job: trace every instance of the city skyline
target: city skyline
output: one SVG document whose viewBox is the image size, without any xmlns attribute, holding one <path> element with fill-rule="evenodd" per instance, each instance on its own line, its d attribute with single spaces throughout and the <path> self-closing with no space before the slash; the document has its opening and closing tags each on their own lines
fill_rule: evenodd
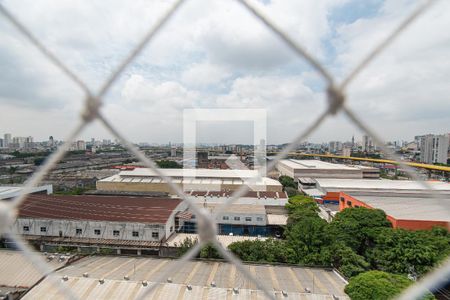
<svg viewBox="0 0 450 300">
<path fill-rule="evenodd" d="M 354 135 L 342 140 L 334 139 L 318 141 L 314 141 L 309 139 L 304 140 L 302 143 L 320 144 L 327 144 L 335 142 L 346 143 L 355 143 L 364 146 L 364 138 L 368 135 L 363 134 L 358 136 Z M 20 136 L 13 133 L 0 131 L 0 140 L 5 141 L 5 136 L 10 135 L 11 142 L 14 138 L 23 140 L 30 139 L 27 142 L 43 143 L 49 141 L 49 139 L 59 142 L 63 142 L 65 141 L 51 135 L 46 139 L 38 139 L 30 135 Z M 450 135 L 450 130 L 449 132 L 435 133 L 429 133 L 416 134 L 410 139 L 401 138 L 392 140 L 386 140 L 386 144 L 393 143 L 414 142 L 418 136 L 435 135 Z M 114 143 L 118 143 L 117 138 L 93 137 L 87 138 L 77 138 L 71 142 L 84 141 L 90 144 L 92 141 L 101 142 L 109 144 Z M 147 141 L 131 141 L 136 144 L 163 145 L 182 145 L 183 141 L 170 141 L 157 142 Z M 214 146 L 227 145 L 252 145 L 252 142 L 244 143 L 227 143 L 215 141 L 198 141 L 197 145 L 210 145 Z M 289 144 L 290 141 L 279 143 L 270 143 L 270 140 L 266 145 L 280 145 Z M 372 144 L 374 142 L 370 139 Z"/>
</svg>

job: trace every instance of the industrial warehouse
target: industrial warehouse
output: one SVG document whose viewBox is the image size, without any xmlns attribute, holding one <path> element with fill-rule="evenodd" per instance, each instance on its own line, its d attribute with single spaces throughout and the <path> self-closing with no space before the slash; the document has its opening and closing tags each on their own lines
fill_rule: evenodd
<svg viewBox="0 0 450 300">
<path fill-rule="evenodd" d="M 48 250 L 59 245 L 74 247 L 83 252 L 95 252 L 101 249 L 112 249 L 119 254 L 124 253 L 141 255 L 146 254 L 158 255 L 161 247 L 175 232 L 188 233 L 197 233 L 197 220 L 194 212 L 188 207 L 187 203 L 172 197 L 166 197 L 83 195 L 74 196 L 30 194 L 20 208 L 18 217 L 14 225 L 14 231 L 22 235 L 28 240 L 39 246 L 41 250 Z M 287 215 L 284 206 L 288 197 L 282 192 L 249 192 L 240 203 L 233 204 L 222 213 L 217 216 L 218 233 L 225 235 L 229 234 L 251 236 L 279 236 L 283 230 L 282 226 L 286 225 Z M 209 196 L 210 191 L 203 196 L 189 195 L 199 201 L 193 201 L 200 207 L 214 213 L 219 205 L 229 200 L 229 194 L 214 193 L 219 197 Z M 274 197 L 268 199 L 267 195 Z"/>
<path fill-rule="evenodd" d="M 308 195 L 317 198 L 322 198 L 325 200 L 339 201 L 339 192 L 354 193 L 365 195 L 384 196 L 398 195 L 396 196 L 425 196 L 429 195 L 429 191 L 425 185 L 415 181 L 407 180 L 395 180 L 381 179 L 377 180 L 365 179 L 346 179 L 324 178 L 298 178 L 299 190 Z M 428 181 L 427 183 L 434 191 L 440 195 L 450 195 L 450 184 L 445 182 Z"/>
<path fill-rule="evenodd" d="M 450 222 L 450 196 L 448 195 L 443 198 L 435 198 L 430 196 L 426 197 L 384 196 L 377 196 L 363 195 L 356 193 L 346 193 L 340 192 L 339 211 L 349 207 L 364 207 L 383 210 L 386 214 L 388 219 L 394 228 L 400 228 L 414 230 L 418 230 L 431 229 L 435 226 L 449 228 Z"/>
<path fill-rule="evenodd" d="M 249 185 L 253 191 L 261 191 L 282 192 L 282 185 L 276 180 L 270 178 L 264 177 L 257 179 L 258 172 L 254 170 L 233 170 L 211 169 L 159 169 L 164 175 L 171 178 L 173 183 L 180 186 L 184 191 L 234 191 L 244 185 Z M 99 180 L 96 185 L 98 190 L 114 191 L 162 192 L 174 194 L 174 192 L 169 185 L 153 170 L 144 168 L 137 168 L 130 171 L 122 171 L 118 174 Z"/>
<path fill-rule="evenodd" d="M 263 299 L 265 294 L 252 282 L 237 270 L 235 266 L 229 263 L 218 261 L 189 261 L 168 277 L 158 282 L 158 277 L 163 270 L 172 268 L 176 260 L 148 258 L 114 257 L 86 257 L 56 272 L 63 284 L 69 286 L 79 299 L 138 299 L 153 283 L 158 285 L 148 296 L 152 299 Z M 244 267 L 276 297 L 280 297 L 292 299 L 349 299 L 344 292 L 345 280 L 332 270 L 289 266 L 261 265 L 245 264 Z M 40 299 L 44 298 L 59 299 L 65 299 L 51 283 L 48 277 L 30 290 L 22 299 Z"/>
<path fill-rule="evenodd" d="M 379 169 L 371 167 L 356 165 L 349 166 L 342 164 L 337 164 L 325 162 L 318 160 L 306 160 L 286 159 L 278 162 L 276 167 L 280 174 L 281 175 L 288 176 L 294 179 L 301 177 L 324 178 L 360 179 L 365 178 L 372 178 L 374 179 L 379 178 Z"/>
<path fill-rule="evenodd" d="M 14 227 L 15 232 L 21 234 L 27 239 L 39 245 L 43 251 L 47 245 L 65 245 L 77 247 L 81 251 L 95 251 L 103 247 L 117 250 L 118 255 L 124 251 L 133 254 L 141 254 L 141 252 L 151 254 L 158 254 L 158 249 L 160 242 L 166 239 L 175 232 L 177 226 L 183 226 L 178 221 L 177 214 L 186 210 L 187 205 L 178 199 L 168 198 L 142 197 L 94 196 L 85 195 L 77 196 L 48 195 L 29 195 L 20 208 Z"/>
</svg>

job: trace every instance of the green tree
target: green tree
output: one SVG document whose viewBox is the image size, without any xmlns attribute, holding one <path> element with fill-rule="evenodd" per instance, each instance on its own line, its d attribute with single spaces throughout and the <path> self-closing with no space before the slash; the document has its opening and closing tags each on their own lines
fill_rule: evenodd
<svg viewBox="0 0 450 300">
<path fill-rule="evenodd" d="M 282 185 L 284 188 L 289 187 L 297 189 L 298 187 L 298 183 L 295 182 L 294 179 L 288 176 L 285 176 L 283 175 L 279 177 L 279 181 Z"/>
<path fill-rule="evenodd" d="M 359 274 L 368 270 L 370 265 L 363 256 L 357 254 L 350 248 L 341 242 L 332 244 L 327 250 L 327 255 L 329 255 L 332 266 L 338 269 L 342 274 L 348 278 L 355 276 Z"/>
<path fill-rule="evenodd" d="M 45 158 L 46 157 L 38 157 L 33 160 L 35 161 L 33 161 L 35 166 L 39 166 L 40 165 L 44 162 Z"/>
<path fill-rule="evenodd" d="M 220 254 L 216 248 L 215 247 L 215 246 L 209 243 L 204 246 L 201 249 L 199 254 L 200 258 L 211 258 L 218 259 L 222 258 Z"/>
<path fill-rule="evenodd" d="M 294 252 L 291 248 L 287 246 L 286 242 L 282 240 L 276 240 L 270 238 L 266 240 L 256 240 L 252 241 L 248 240 L 239 242 L 235 242 L 229 245 L 228 248 L 231 251 L 243 261 L 268 262 L 296 263 L 296 256 Z"/>
<path fill-rule="evenodd" d="M 156 165 L 157 164 L 159 168 L 181 168 L 181 165 L 174 161 L 164 160 L 158 160 L 160 161 L 156 161 Z"/>
<path fill-rule="evenodd" d="M 296 188 L 290 187 L 285 187 L 284 190 L 287 194 L 289 198 L 290 197 L 295 196 L 299 194 L 299 192 Z"/>
<path fill-rule="evenodd" d="M 382 228 L 390 228 L 391 224 L 387 219 L 384 211 L 377 209 L 370 209 L 362 207 L 356 208 L 348 208 L 336 214 L 336 215 L 330 225 L 330 232 L 331 234 L 337 242 L 342 242 L 360 255 L 365 255 L 366 249 L 372 246 L 374 242 L 373 241 Z"/>
<path fill-rule="evenodd" d="M 287 204 L 286 205 L 286 209 L 288 210 L 288 214 L 290 215 L 296 212 L 303 212 L 305 211 L 317 213 L 319 210 L 318 206 L 314 199 L 310 197 L 302 195 L 295 195 L 297 196 L 290 197 Z"/>
<path fill-rule="evenodd" d="M 312 265 L 329 265 L 329 256 L 324 255 L 323 251 L 330 243 L 330 239 L 328 233 L 328 223 L 324 220 L 317 216 L 317 214 L 312 215 L 310 211 L 301 212 L 297 211 L 289 217 L 290 220 L 293 216 L 295 221 L 291 221 L 287 226 L 285 231 L 285 235 L 288 247 L 292 248 L 296 256 L 296 260 L 298 263 Z"/>
<path fill-rule="evenodd" d="M 438 263 L 447 257 L 450 253 L 450 236 L 448 232 L 445 228 L 436 228 L 432 230 L 411 231 L 402 229 L 384 229 L 376 236 L 374 247 L 367 251 L 367 257 L 373 268 L 388 272 L 396 273 L 409 274 L 420 276 L 429 271 Z"/>
<path fill-rule="evenodd" d="M 177 247 L 177 255 L 180 256 L 181 256 L 186 253 L 189 249 L 195 245 L 198 241 L 197 239 L 193 239 L 189 237 L 186 237 L 180 244 L 176 244 L 175 242 L 175 247 Z"/>
<path fill-rule="evenodd" d="M 413 282 L 406 277 L 405 276 L 388 273 L 380 271 L 367 271 L 369 272 L 362 273 L 350 279 L 349 283 L 345 288 L 345 292 L 349 295 L 352 300 L 365 300 L 369 299 L 374 300 L 384 300 L 393 298 L 399 294 L 406 288 L 413 283 Z M 424 299 L 434 299 L 433 295 L 429 294 Z"/>
</svg>

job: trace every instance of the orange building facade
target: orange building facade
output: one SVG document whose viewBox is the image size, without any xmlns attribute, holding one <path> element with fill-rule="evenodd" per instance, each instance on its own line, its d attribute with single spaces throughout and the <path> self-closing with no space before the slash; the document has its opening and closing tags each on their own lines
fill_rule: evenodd
<svg viewBox="0 0 450 300">
<path fill-rule="evenodd" d="M 412 230 L 427 230 L 433 228 L 431 227 L 439 226 L 447 228 L 450 228 L 449 222 L 429 220 L 400 219 L 397 219 L 386 212 L 387 218 L 392 224 L 393 228 L 400 228 Z M 346 208 L 353 207 L 364 207 L 374 209 L 378 207 L 373 207 L 343 192 L 339 192 L 339 212 Z"/>
</svg>

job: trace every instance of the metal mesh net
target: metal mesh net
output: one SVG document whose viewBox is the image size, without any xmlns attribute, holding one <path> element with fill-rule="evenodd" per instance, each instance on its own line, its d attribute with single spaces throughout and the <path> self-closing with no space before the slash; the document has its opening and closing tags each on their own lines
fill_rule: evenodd
<svg viewBox="0 0 450 300">
<path fill-rule="evenodd" d="M 83 81 L 42 43 L 39 39 L 0 3 L 0 13 L 35 47 L 70 79 L 78 85 L 85 95 L 85 102 L 78 122 L 64 140 L 64 144 L 57 149 L 31 177 L 20 194 L 10 202 L 0 202 L 0 233 L 11 238 L 26 256 L 52 283 L 66 298 L 77 299 L 75 293 L 56 276 L 43 258 L 34 252 L 22 237 L 9 231 L 16 218 L 17 210 L 33 187 L 39 184 L 56 163 L 61 160 L 73 141 L 92 121 L 97 120 L 111 133 L 134 155 L 147 167 L 152 169 L 159 176 L 169 184 L 173 191 L 190 206 L 197 216 L 200 241 L 179 259 L 176 264 L 162 270 L 153 282 L 149 283 L 145 292 L 139 294 L 139 299 L 145 299 L 162 282 L 196 255 L 206 243 L 212 243 L 226 260 L 235 265 L 238 270 L 270 299 L 276 299 L 276 294 L 255 277 L 235 256 L 218 242 L 216 236 L 216 218 L 250 189 L 245 184 L 235 192 L 229 200 L 220 206 L 212 215 L 195 205 L 179 186 L 157 168 L 155 162 L 146 156 L 132 143 L 126 139 L 106 117 L 101 110 L 104 96 L 112 87 L 127 67 L 131 64 L 158 32 L 162 31 L 176 11 L 182 9 L 183 0 L 178 0 L 167 10 L 147 32 L 138 44 L 107 79 L 96 94 Z M 280 160 L 284 158 L 309 136 L 328 118 L 334 116 L 338 112 L 343 112 L 355 126 L 370 136 L 389 158 L 396 161 L 405 173 L 429 190 L 435 197 L 439 197 L 427 182 L 421 180 L 415 170 L 397 157 L 393 151 L 385 146 L 383 139 L 354 113 L 346 102 L 346 88 L 359 74 L 370 63 L 394 41 L 398 36 L 436 1 L 430 0 L 419 6 L 405 19 L 353 69 L 341 83 L 337 82 L 331 73 L 287 33 L 278 27 L 275 20 L 271 20 L 250 1 L 240 0 L 243 9 L 247 10 L 269 30 L 299 56 L 311 65 L 326 82 L 328 104 L 326 110 L 304 130 L 297 135 L 292 142 L 276 155 L 267 167 L 268 171 L 272 170 Z M 450 274 L 450 262 L 448 261 L 404 292 L 400 298 L 405 299 L 415 299 L 426 291 L 442 284 Z"/>
</svg>

